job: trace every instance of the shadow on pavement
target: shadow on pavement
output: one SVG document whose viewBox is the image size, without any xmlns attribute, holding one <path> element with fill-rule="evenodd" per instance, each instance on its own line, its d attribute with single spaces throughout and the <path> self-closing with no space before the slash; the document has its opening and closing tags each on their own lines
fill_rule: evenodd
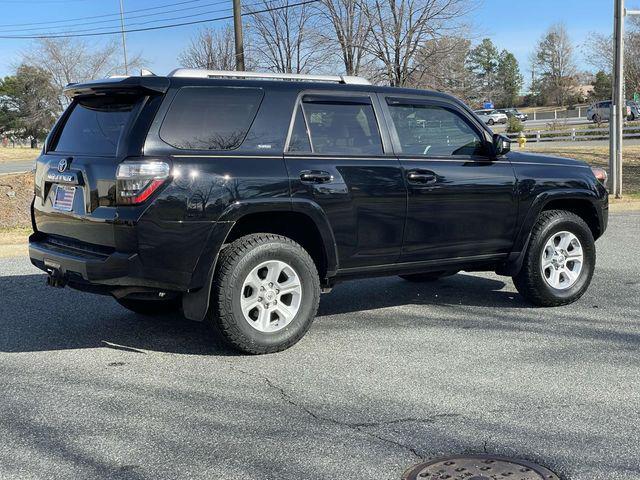
<svg viewBox="0 0 640 480">
<path fill-rule="evenodd" d="M 0 276 L 0 290 L 2 297 L 0 304 L 0 352 L 21 352 L 103 347 L 143 353 L 144 350 L 184 354 L 233 356 L 238 354 L 222 343 L 215 333 L 207 324 L 187 321 L 179 313 L 153 317 L 138 315 L 123 309 L 110 297 L 87 294 L 69 289 L 55 289 L 44 286 L 45 275 Z M 513 331 L 543 329 L 548 316 L 543 313 L 549 309 L 532 309 L 518 294 L 502 290 L 504 281 L 466 274 L 457 275 L 431 283 L 411 283 L 395 277 L 377 278 L 340 284 L 332 293 L 322 297 L 315 329 L 325 330 L 386 328 L 395 329 L 399 322 L 406 326 L 440 327 L 444 321 L 448 327 L 458 329 L 508 330 Z M 401 306 L 445 308 L 446 315 L 432 315 L 411 309 L 392 314 L 378 311 L 362 316 L 349 316 L 328 322 L 323 317 L 348 314 Z M 605 333 L 586 319 L 581 320 L 565 311 L 565 319 L 571 323 L 580 320 L 580 327 L 573 334 L 600 337 Z M 625 333 L 609 332 L 608 336 L 617 336 L 616 343 L 637 344 L 640 339 Z M 485 307 L 491 310 L 485 315 L 475 307 Z"/>
</svg>

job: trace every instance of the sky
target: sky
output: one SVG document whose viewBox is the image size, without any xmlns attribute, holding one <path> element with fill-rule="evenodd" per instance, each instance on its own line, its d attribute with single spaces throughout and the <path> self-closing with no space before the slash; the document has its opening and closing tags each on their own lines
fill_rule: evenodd
<svg viewBox="0 0 640 480">
<path fill-rule="evenodd" d="M 500 50 L 506 49 L 514 53 L 526 78 L 529 73 L 528 58 L 537 41 L 551 24 L 561 21 L 565 24 L 578 53 L 591 32 L 611 34 L 613 22 L 613 0 L 479 0 L 481 4 L 468 15 L 476 41 L 488 36 Z M 43 30 L 39 22 L 54 22 L 82 17 L 119 13 L 119 0 L 0 0 L 0 35 L 22 35 Z M 190 36 L 202 25 L 190 25 L 176 28 L 143 32 L 134 32 L 127 34 L 127 47 L 131 53 L 141 53 L 146 60 L 147 68 L 158 74 L 165 74 L 177 66 L 177 56 L 188 43 Z M 231 0 L 182 0 L 184 4 L 165 8 L 176 12 L 152 17 L 129 19 L 127 24 L 171 17 L 187 17 L 174 22 L 183 22 L 231 14 Z M 30 48 L 31 40 L 0 38 L 0 76 L 10 75 L 18 63 L 22 52 Z M 66 25 L 76 24 L 75 29 L 88 29 L 107 25 L 119 30 L 118 15 L 71 22 Z M 126 12 L 179 2 L 180 0 L 123 0 Z M 640 8 L 640 0 L 627 0 L 627 8 Z M 86 41 L 92 43 L 104 42 L 106 37 L 87 37 Z M 147 10 L 146 12 L 130 13 L 129 16 L 140 16 L 155 12 Z M 584 69 L 589 68 L 578 55 L 579 66 Z M 222 26 L 232 20 L 224 20 L 212 24 Z M 88 24 L 92 22 L 108 20 L 112 23 Z M 246 4 L 255 3 L 255 0 L 242 0 Z M 147 25 L 128 28 L 139 28 Z"/>
</svg>

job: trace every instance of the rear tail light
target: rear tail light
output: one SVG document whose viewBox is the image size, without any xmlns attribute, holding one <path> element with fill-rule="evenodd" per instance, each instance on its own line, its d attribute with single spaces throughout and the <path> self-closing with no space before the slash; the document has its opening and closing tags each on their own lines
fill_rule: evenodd
<svg viewBox="0 0 640 480">
<path fill-rule="evenodd" d="M 591 167 L 591 169 L 593 173 L 596 178 L 602 185 L 606 185 L 608 177 L 607 173 L 603 168 L 595 167 Z"/>
<path fill-rule="evenodd" d="M 135 205 L 143 202 L 165 182 L 169 177 L 170 171 L 170 167 L 167 163 L 159 161 L 125 161 L 119 165 L 116 173 L 117 183 L 117 203 L 127 205 Z"/>
</svg>

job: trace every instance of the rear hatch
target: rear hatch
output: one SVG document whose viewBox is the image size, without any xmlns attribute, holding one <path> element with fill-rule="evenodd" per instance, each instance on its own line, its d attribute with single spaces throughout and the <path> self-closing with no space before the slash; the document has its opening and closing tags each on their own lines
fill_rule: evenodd
<svg viewBox="0 0 640 480">
<path fill-rule="evenodd" d="M 55 237 L 64 237 L 84 243 L 118 249 L 122 242 L 127 243 L 126 221 L 121 221 L 116 202 L 116 172 L 119 164 L 128 157 L 135 157 L 142 153 L 145 133 L 166 88 L 149 88 L 142 85 L 139 77 L 116 81 L 109 80 L 74 86 L 65 91 L 72 97 L 72 102 L 60 119 L 47 140 L 43 153 L 36 162 L 34 211 L 34 228 L 39 234 Z M 157 80 L 167 80 L 156 77 L 154 83 L 160 85 Z"/>
</svg>

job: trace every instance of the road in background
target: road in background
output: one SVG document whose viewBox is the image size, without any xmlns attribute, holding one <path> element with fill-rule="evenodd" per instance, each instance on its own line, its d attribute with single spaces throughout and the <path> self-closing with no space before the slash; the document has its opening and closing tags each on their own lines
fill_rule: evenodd
<svg viewBox="0 0 640 480">
<path fill-rule="evenodd" d="M 150 318 L 127 312 L 110 298 L 45 287 L 45 277 L 24 258 L 0 259 L 0 373 L 2 377 L 0 436 L 0 479 L 75 478 L 153 479 L 166 478 L 398 480 L 405 469 L 427 457 L 452 453 L 496 453 L 538 461 L 571 480 L 637 480 L 640 476 L 638 460 L 640 411 L 640 267 L 635 246 L 640 238 L 640 213 L 612 214 L 609 232 L 598 243 L 598 262 L 592 286 L 578 303 L 558 308 L 532 308 L 519 297 L 509 279 L 491 274 L 460 274 L 436 283 L 412 284 L 395 277 L 344 283 L 322 298 L 319 315 L 307 336 L 289 351 L 266 356 L 240 356 L 221 346 L 206 326 L 172 317 Z"/>
<path fill-rule="evenodd" d="M 0 163 L 0 175 L 4 174 L 19 173 L 31 171 L 34 167 L 34 160 L 29 160 L 27 161 L 16 161 L 12 162 Z"/>
</svg>

